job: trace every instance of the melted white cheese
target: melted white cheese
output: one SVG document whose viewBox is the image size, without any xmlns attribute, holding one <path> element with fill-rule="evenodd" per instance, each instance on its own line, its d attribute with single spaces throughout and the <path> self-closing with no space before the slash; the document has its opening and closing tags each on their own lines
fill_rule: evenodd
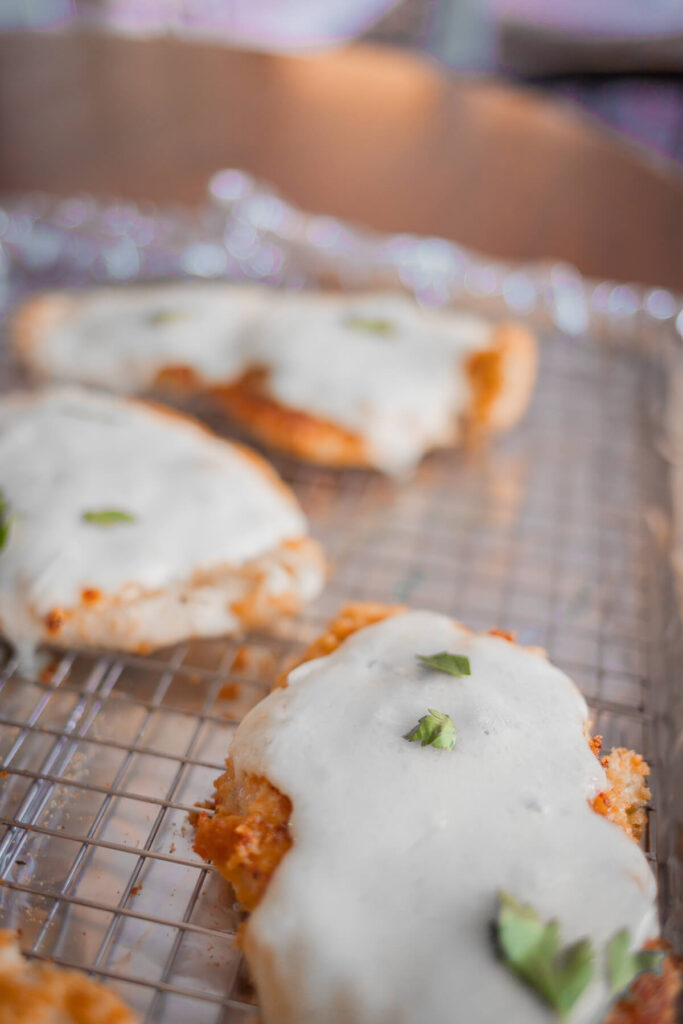
<svg viewBox="0 0 683 1024">
<path fill-rule="evenodd" d="M 357 296 L 286 295 L 265 310 L 247 346 L 251 362 L 268 367 L 268 392 L 284 405 L 299 409 L 348 429 L 366 440 L 371 462 L 388 472 L 399 472 L 413 466 L 427 449 L 458 440 L 459 418 L 468 408 L 472 396 L 465 368 L 466 356 L 490 343 L 491 325 L 478 317 L 424 311 L 407 298 L 389 293 Z M 373 330 L 371 324 L 385 325 L 385 329 Z"/>
<path fill-rule="evenodd" d="M 249 287 L 174 284 L 147 289 L 96 291 L 76 300 L 70 312 L 40 338 L 33 358 L 50 375 L 125 391 L 151 389 L 160 370 L 178 364 L 192 367 L 206 386 L 229 384 L 255 365 L 268 371 L 267 390 L 279 403 L 327 420 L 366 440 L 370 461 L 383 470 L 400 472 L 414 465 L 428 448 L 457 441 L 460 417 L 470 405 L 471 393 L 464 363 L 469 354 L 490 344 L 491 324 L 478 316 L 423 310 L 407 297 L 389 293 L 346 295 L 285 292 Z"/>
<path fill-rule="evenodd" d="M 75 293 L 65 313 L 37 342 L 36 358 L 41 370 L 57 380 L 73 380 L 126 393 L 135 393 L 151 389 L 160 370 L 172 366 L 189 366 L 205 384 L 230 381 L 242 374 L 242 358 L 239 343 L 266 300 L 267 290 L 253 286 L 215 286 L 205 283 L 176 283 L 149 287 L 97 289 Z"/>
<path fill-rule="evenodd" d="M 141 592 L 161 591 L 192 580 L 195 574 L 242 564 L 269 553 L 284 540 L 300 537 L 307 532 L 305 519 L 291 495 L 240 449 L 216 437 L 190 420 L 138 403 L 75 389 L 57 389 L 35 394 L 19 394 L 0 400 L 0 485 L 11 519 L 7 544 L 0 554 L 0 619 L 5 634 L 13 641 L 38 639 L 44 627 L 42 620 L 51 609 L 79 606 L 84 588 L 133 598 Z M 130 514 L 135 521 L 105 526 L 84 521 L 85 511 L 118 510 Z"/>
<path fill-rule="evenodd" d="M 494 1024 L 548 1024 L 558 1018 L 495 957 L 491 933 L 500 888 L 533 906 L 544 920 L 558 918 L 566 944 L 589 935 L 598 951 L 598 973 L 569 1016 L 573 1024 L 599 1024 L 609 1004 L 604 961 L 605 944 L 619 929 L 629 928 L 635 947 L 657 934 L 654 880 L 641 850 L 616 826 L 594 812 L 588 803 L 605 785 L 604 773 L 583 735 L 587 706 L 570 680 L 540 656 L 492 636 L 469 634 L 443 615 L 411 611 L 360 631 L 329 657 L 302 665 L 290 675 L 288 688 L 276 690 L 248 714 L 237 731 L 231 751 L 237 771 L 264 775 L 293 801 L 291 829 L 294 844 L 277 869 L 246 930 L 245 947 L 268 1024 Z M 450 714 L 458 733 L 451 752 L 418 745 L 402 738 L 431 707 Z M 462 679 L 419 667 L 414 656 L 443 650 L 469 656 L 472 674 Z"/>
</svg>

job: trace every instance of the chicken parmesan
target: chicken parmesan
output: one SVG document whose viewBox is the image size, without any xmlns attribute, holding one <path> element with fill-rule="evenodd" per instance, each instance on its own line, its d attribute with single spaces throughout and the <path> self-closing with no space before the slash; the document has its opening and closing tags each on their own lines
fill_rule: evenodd
<svg viewBox="0 0 683 1024">
<path fill-rule="evenodd" d="M 503 633 L 473 633 L 444 615 L 377 606 L 351 606 L 336 620 L 284 682 L 247 715 L 235 733 L 225 774 L 216 782 L 214 811 L 199 818 L 195 846 L 232 884 L 249 917 L 241 937 L 267 1024 L 417 1024 L 461 1020 L 471 1024 L 548 1024 L 561 1018 L 576 1024 L 673 1024 L 678 977 L 671 958 L 655 952 L 658 936 L 654 878 L 637 841 L 643 828 L 649 769 L 638 754 L 618 748 L 599 760 L 600 739 L 589 735 L 587 705 L 570 679 L 550 664 L 540 650 L 520 647 Z"/>
<path fill-rule="evenodd" d="M 403 293 L 288 292 L 247 286 L 175 283 L 150 287 L 98 289 L 82 293 L 48 293 L 31 300 L 15 315 L 13 336 L 19 357 L 41 375 L 103 386 L 125 392 L 180 390 L 208 394 L 236 421 L 262 441 L 301 458 L 332 466 L 369 466 L 391 473 L 406 473 L 431 449 L 457 444 L 470 433 L 493 433 L 513 427 L 528 407 L 536 376 L 537 349 L 534 337 L 521 324 L 495 324 L 483 318 L 452 310 L 427 310 Z"/>
<path fill-rule="evenodd" d="M 264 623 L 281 614 L 293 614 L 323 587 L 324 564 L 320 546 L 308 536 L 307 523 L 292 493 L 259 455 L 219 438 L 192 420 L 158 406 L 74 388 L 57 388 L 34 393 L 20 392 L 0 398 L 0 625 L 6 637 L 21 648 L 46 641 L 59 646 L 94 645 L 143 652 L 191 637 L 217 636 Z"/>
</svg>

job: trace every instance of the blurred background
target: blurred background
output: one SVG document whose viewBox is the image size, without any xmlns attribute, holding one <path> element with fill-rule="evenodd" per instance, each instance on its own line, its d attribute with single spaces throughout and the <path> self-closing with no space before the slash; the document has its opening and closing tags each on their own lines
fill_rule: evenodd
<svg viewBox="0 0 683 1024">
<path fill-rule="evenodd" d="M 65 195 L 81 191 L 146 200 L 198 203 L 205 198 L 208 179 L 222 167 L 238 167 L 270 183 L 304 209 L 345 217 L 382 230 L 434 234 L 506 259 L 567 259 L 589 275 L 683 287 L 683 2 L 675 0 L 439 0 L 2 0 L 0 9 L 0 190 L 37 189 Z"/>
<path fill-rule="evenodd" d="M 591 0 L 414 0 L 188 0 L 4 0 L 0 8 L 0 27 L 7 29 L 59 29 L 76 24 L 109 28 L 132 34 L 178 33 L 272 50 L 301 50 L 335 45 L 354 37 L 364 37 L 390 45 L 415 48 L 433 55 L 450 68 L 463 73 L 498 74 L 529 82 L 575 101 L 606 124 L 656 153 L 683 162 L 683 4 L 680 0 L 602 0 L 597 4 Z"/>
</svg>

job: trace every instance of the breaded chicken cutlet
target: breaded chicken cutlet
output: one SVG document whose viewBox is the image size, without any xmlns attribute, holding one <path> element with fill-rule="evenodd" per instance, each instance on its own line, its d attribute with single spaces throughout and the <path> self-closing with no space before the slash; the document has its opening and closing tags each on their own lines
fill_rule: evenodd
<svg viewBox="0 0 683 1024">
<path fill-rule="evenodd" d="M 157 406 L 73 388 L 59 388 L 35 393 L 15 393 L 0 399 L 0 625 L 7 638 L 18 646 L 48 642 L 57 646 L 92 645 L 143 652 L 187 638 L 229 634 L 296 611 L 322 588 L 325 566 L 319 545 L 307 536 L 307 523 L 293 495 L 260 455 L 221 439 L 187 417 Z"/>
<path fill-rule="evenodd" d="M 22 956 L 14 933 L 0 929 L 0 1024 L 138 1024 L 138 1017 L 118 997 L 114 992 L 78 971 L 62 969 L 46 962 L 28 961 Z"/>
<path fill-rule="evenodd" d="M 266 443 L 299 457 L 331 466 L 369 466 L 391 473 L 406 473 L 430 450 L 459 443 L 468 432 L 492 434 L 510 428 L 525 414 L 536 378 L 537 349 L 534 337 L 521 324 L 499 324 L 451 310 L 425 310 L 405 294 L 293 292 L 226 284 L 172 284 L 159 286 L 47 293 L 31 300 L 14 315 L 13 340 L 20 359 L 42 376 L 97 385 L 125 392 L 152 390 L 202 392 L 211 395 L 232 418 Z"/>
<path fill-rule="evenodd" d="M 381 606 L 354 605 L 344 610 L 285 680 L 243 720 L 235 734 L 225 774 L 216 782 L 215 813 L 199 817 L 195 849 L 226 877 L 250 915 L 241 937 L 267 1024 L 377 1024 L 465 1021 L 469 1024 L 543 1024 L 562 1018 L 577 1024 L 673 1024 L 678 975 L 671 956 L 658 966 L 650 951 L 658 942 L 654 878 L 636 841 L 643 831 L 649 768 L 636 753 L 618 748 L 599 761 L 600 737 L 589 737 L 587 706 L 573 684 L 537 650 L 518 647 L 506 634 L 475 634 L 442 615 Z"/>
</svg>

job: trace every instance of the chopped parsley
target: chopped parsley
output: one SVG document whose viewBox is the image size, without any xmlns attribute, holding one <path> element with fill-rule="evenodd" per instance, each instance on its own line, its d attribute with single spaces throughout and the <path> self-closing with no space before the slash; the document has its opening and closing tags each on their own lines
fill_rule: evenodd
<svg viewBox="0 0 683 1024">
<path fill-rule="evenodd" d="M 395 325 L 389 320 L 385 318 L 379 317 L 364 316 L 356 314 L 351 314 L 346 317 L 344 322 L 346 326 L 356 330 L 367 332 L 379 335 L 389 335 L 394 333 L 395 329 Z"/>
<path fill-rule="evenodd" d="M 422 747 L 430 745 L 438 749 L 451 750 L 455 744 L 456 734 L 456 729 L 449 715 L 433 709 L 428 709 L 428 714 L 422 717 L 419 722 L 404 738 L 411 742 L 421 742 Z"/>
<path fill-rule="evenodd" d="M 444 651 L 430 656 L 420 655 L 416 655 L 417 659 L 426 667 L 431 668 L 459 677 L 471 674 L 470 662 L 468 657 L 456 654 L 449 653 Z"/>
<path fill-rule="evenodd" d="M 189 314 L 186 310 L 178 309 L 168 309 L 164 310 L 160 310 L 150 314 L 147 318 L 147 322 L 152 326 L 163 326 L 183 321 L 188 318 Z"/>
<path fill-rule="evenodd" d="M 131 523 L 135 521 L 135 517 L 128 512 L 117 509 L 105 509 L 101 510 L 89 510 L 84 512 L 82 517 L 86 522 L 97 525 L 105 526 L 109 526 L 121 523 Z"/>
<path fill-rule="evenodd" d="M 560 929 L 557 921 L 543 922 L 532 907 L 523 904 L 507 893 L 501 891 L 497 928 L 498 944 L 506 965 L 563 1017 L 570 1011 L 595 975 L 595 959 L 592 944 L 587 938 L 562 948 L 560 941 Z"/>
<path fill-rule="evenodd" d="M 8 540 L 10 528 L 13 518 L 9 511 L 9 504 L 4 497 L 4 493 L 0 490 L 0 550 L 4 549 Z"/>
</svg>

